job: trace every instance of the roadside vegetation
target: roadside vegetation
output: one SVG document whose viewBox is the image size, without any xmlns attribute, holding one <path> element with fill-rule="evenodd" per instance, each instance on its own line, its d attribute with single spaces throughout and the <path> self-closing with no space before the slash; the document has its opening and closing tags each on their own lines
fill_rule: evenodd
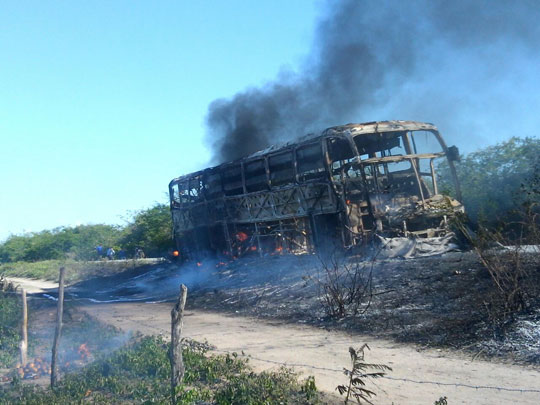
<svg viewBox="0 0 540 405">
<path fill-rule="evenodd" d="M 8 291 L 0 291 L 0 368 L 9 366 L 15 362 L 18 354 L 18 347 L 20 339 L 19 328 L 19 322 L 21 310 L 20 305 L 20 301 L 17 296 Z"/>
<path fill-rule="evenodd" d="M 65 283 L 69 284 L 95 277 L 108 276 L 138 267 L 147 265 L 146 262 L 137 260 L 115 261 L 108 261 L 104 260 L 98 261 L 76 261 L 71 258 L 66 260 L 47 260 L 35 262 L 26 262 L 22 261 L 16 262 L 0 263 L 0 275 L 8 277 L 20 277 L 47 280 L 57 282 L 60 267 L 66 267 Z"/>
<path fill-rule="evenodd" d="M 54 390 L 37 385 L 24 383 L 16 378 L 8 385 L 4 385 L 0 390 L 0 402 L 7 404 L 60 404 L 89 402 L 103 404 L 136 403 L 170 404 L 170 366 L 168 358 L 168 344 L 160 337 L 144 337 L 134 339 L 124 347 L 110 354 L 99 358 L 82 369 L 65 375 Z M 234 354 L 212 356 L 208 355 L 206 346 L 192 342 L 183 349 L 186 372 L 183 385 L 178 388 L 179 399 L 178 404 L 236 404 L 240 405 L 277 404 L 317 404 L 322 403 L 312 378 L 298 383 L 297 375 L 287 369 L 281 369 L 275 372 L 254 373 L 249 366 L 247 360 L 242 360 Z"/>
<path fill-rule="evenodd" d="M 535 198 L 538 203 L 538 194 L 530 194 L 535 185 L 538 191 L 538 179 L 540 168 L 540 138 L 523 138 L 513 137 L 508 140 L 479 150 L 461 157 L 461 161 L 456 163 L 457 175 L 461 185 L 462 200 L 469 218 L 473 224 L 482 224 L 486 226 L 502 226 L 516 219 L 515 212 L 524 204 Z M 439 168 L 439 180 L 441 190 L 455 198 L 456 194 L 447 165 L 441 164 Z"/>
<path fill-rule="evenodd" d="M 130 221 L 123 227 L 100 224 L 94 225 L 82 225 L 74 227 L 63 227 L 22 235 L 13 235 L 0 245 L 0 263 L 32 262 L 56 260 L 86 261 L 99 259 L 96 248 L 100 244 L 104 249 L 103 255 L 108 247 L 112 247 L 118 253 L 123 250 L 127 259 L 133 257 L 135 248 L 139 247 L 143 249 L 147 257 L 159 257 L 165 255 L 173 247 L 172 238 L 172 226 L 168 204 L 157 204 L 152 207 L 135 213 Z"/>
<path fill-rule="evenodd" d="M 66 303 L 64 318 L 65 322 L 60 347 L 60 381 L 53 391 L 49 387 L 49 376 L 46 370 L 49 364 L 52 336 L 54 329 L 54 303 L 44 299 L 36 299 L 29 302 L 30 324 L 30 340 L 29 363 L 25 368 L 18 367 L 18 345 L 20 337 L 20 297 L 9 291 L 1 291 L 0 296 L 0 385 L 0 404 L 66 404 L 70 403 L 129 404 L 134 403 L 170 404 L 170 364 L 168 355 L 170 346 L 162 337 L 126 334 L 89 316 L 70 303 Z M 236 404 L 240 405 L 287 404 L 322 404 L 321 394 L 317 390 L 313 376 L 299 382 L 297 374 L 285 368 L 272 372 L 254 373 L 249 364 L 249 360 L 241 358 L 235 354 L 213 355 L 208 352 L 213 348 L 207 344 L 185 339 L 183 343 L 183 357 L 186 370 L 183 383 L 178 389 L 179 404 Z"/>
<path fill-rule="evenodd" d="M 491 280 L 491 288 L 486 291 L 481 301 L 485 311 L 485 318 L 488 319 L 496 335 L 504 335 L 505 331 L 519 315 L 530 314 L 536 310 L 539 292 L 537 280 L 540 267 L 540 139 L 515 137 L 503 142 L 468 155 L 456 166 L 462 189 L 463 199 L 466 210 L 466 217 L 457 218 L 454 224 L 477 255 L 483 267 L 483 274 Z M 443 185 L 451 194 L 455 192 L 443 178 Z M 449 176 L 448 172 L 443 170 L 443 175 Z"/>
<path fill-rule="evenodd" d="M 392 368 L 383 364 L 365 363 L 365 349 L 371 350 L 367 344 L 363 344 L 359 349 L 349 348 L 349 352 L 352 365 L 351 369 L 344 369 L 344 373 L 348 378 L 347 383 L 336 388 L 340 394 L 345 396 L 344 403 L 346 405 L 350 402 L 374 404 L 369 400 L 377 394 L 365 386 L 368 379 L 375 379 L 384 377 L 387 371 L 392 371 Z"/>
<path fill-rule="evenodd" d="M 93 351 L 100 351 L 105 352 L 119 346 L 127 338 L 115 328 L 102 323 L 84 313 L 80 313 L 71 302 L 65 303 L 61 358 L 72 358 L 81 344 L 85 344 Z M 21 336 L 21 321 L 22 308 L 20 291 L 13 288 L 11 283 L 2 283 L 0 278 L 0 368 L 14 368 L 19 362 L 19 344 Z M 42 297 L 28 297 L 29 325 L 28 330 L 29 348 L 28 352 L 30 364 L 34 356 L 44 356 L 47 360 L 50 356 L 50 346 L 54 329 L 55 302 Z"/>
</svg>

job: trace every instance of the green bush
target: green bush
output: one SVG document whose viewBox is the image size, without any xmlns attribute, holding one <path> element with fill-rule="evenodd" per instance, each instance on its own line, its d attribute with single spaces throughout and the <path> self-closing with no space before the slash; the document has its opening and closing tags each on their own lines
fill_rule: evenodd
<svg viewBox="0 0 540 405">
<path fill-rule="evenodd" d="M 46 260 L 72 259 L 83 260 L 88 260 L 96 258 L 95 247 L 99 244 L 106 246 L 111 246 L 116 243 L 121 234 L 121 230 L 116 227 L 108 225 L 83 225 L 71 228 L 63 227 L 20 236 L 11 236 L 4 243 L 0 245 L 0 261 L 5 262 L 16 262 L 20 261 L 31 262 Z"/>
<path fill-rule="evenodd" d="M 154 257 L 163 255 L 174 246 L 172 239 L 172 221 L 169 206 L 165 204 L 156 204 L 154 207 L 140 211 L 134 215 L 132 222 L 125 227 L 119 241 L 119 245 L 131 252 L 137 247 L 141 247 L 147 256 Z"/>
<path fill-rule="evenodd" d="M 122 227 L 101 224 L 95 225 L 83 225 L 75 227 L 62 227 L 29 234 L 12 236 L 0 245 L 0 263 L 29 262 L 52 260 L 97 260 L 96 246 L 102 245 L 105 252 L 108 247 L 112 247 L 117 251 L 124 249 L 130 257 L 134 252 L 136 247 L 141 247 L 148 257 L 157 257 L 162 256 L 174 246 L 172 239 L 172 222 L 168 204 L 157 204 L 152 207 L 135 213 L 126 226 Z"/>
<path fill-rule="evenodd" d="M 540 139 L 513 137 L 506 141 L 492 146 L 487 147 L 462 157 L 461 162 L 456 163 L 457 175 L 461 185 L 462 195 L 462 200 L 469 218 L 474 222 L 480 221 L 492 224 L 506 217 L 530 196 L 524 188 L 529 183 L 533 182 L 540 165 Z M 439 168 L 439 184 L 442 191 L 455 197 L 456 193 L 447 164 L 441 164 Z"/>
<path fill-rule="evenodd" d="M 20 340 L 19 323 L 21 316 L 21 311 L 20 298 L 14 294 L 0 292 L 0 367 L 6 367 L 11 366 L 16 361 L 18 353 L 18 345 Z"/>
<path fill-rule="evenodd" d="M 170 404 L 170 366 L 167 354 L 169 346 L 161 337 L 145 337 L 85 367 L 80 372 L 68 374 L 62 377 L 57 388 L 53 390 L 15 381 L 8 387 L 0 390 L 0 403 L 13 404 L 44 404 L 88 403 L 111 404 L 125 403 Z M 271 373 L 254 374 L 249 368 L 246 361 L 232 355 L 208 356 L 205 350 L 190 347 L 183 350 L 186 372 L 183 386 L 177 388 L 180 399 L 179 404 L 189 404 L 205 402 L 224 404 L 271 404 L 275 403 L 292 404 L 300 403 L 309 404 L 318 404 L 318 395 L 312 378 L 303 386 L 298 383 L 294 374 L 286 369 Z"/>
<path fill-rule="evenodd" d="M 296 374 L 285 368 L 281 368 L 278 372 L 265 372 L 258 374 L 251 372 L 243 372 L 232 377 L 228 383 L 220 388 L 216 393 L 214 399 L 217 404 L 222 405 L 259 405 L 282 404 L 317 404 L 319 401 L 313 379 L 309 379 L 309 383 L 302 386 L 298 383 Z"/>
</svg>

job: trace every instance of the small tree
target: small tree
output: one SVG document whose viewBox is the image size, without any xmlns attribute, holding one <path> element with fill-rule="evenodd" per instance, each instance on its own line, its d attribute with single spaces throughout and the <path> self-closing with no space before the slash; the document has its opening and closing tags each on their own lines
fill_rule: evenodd
<svg viewBox="0 0 540 405">
<path fill-rule="evenodd" d="M 344 369 L 344 374 L 348 377 L 348 381 L 347 385 L 340 385 L 336 387 L 340 395 L 346 395 L 344 403 L 348 404 L 350 399 L 354 398 L 359 405 L 363 401 L 369 404 L 373 404 L 369 399 L 377 394 L 366 388 L 366 379 L 380 378 L 387 374 L 384 372 L 393 370 L 388 365 L 367 363 L 364 361 L 365 355 L 365 349 L 369 349 L 368 344 L 364 344 L 357 350 L 351 347 L 349 349 L 352 365 L 352 369 Z M 370 372 L 370 370 L 376 370 Z"/>
<path fill-rule="evenodd" d="M 346 316 L 355 316 L 368 310 L 371 303 L 372 295 L 372 280 L 373 262 L 349 262 L 348 258 L 336 252 L 324 258 L 320 256 L 321 270 L 315 280 L 318 285 L 321 304 L 328 315 L 334 318 L 342 318 Z"/>
<path fill-rule="evenodd" d="M 130 251 L 134 251 L 137 246 L 142 247 L 147 256 L 158 256 L 164 254 L 168 249 L 173 248 L 172 233 L 172 220 L 168 204 L 156 204 L 150 209 L 142 210 L 135 214 L 133 220 L 126 228 L 120 242 L 121 245 Z"/>
</svg>

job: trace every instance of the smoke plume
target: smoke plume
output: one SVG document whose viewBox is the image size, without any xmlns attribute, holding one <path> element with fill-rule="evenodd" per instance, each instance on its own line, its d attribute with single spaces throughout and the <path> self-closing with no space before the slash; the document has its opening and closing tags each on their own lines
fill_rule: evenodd
<svg viewBox="0 0 540 405">
<path fill-rule="evenodd" d="M 327 2 L 324 15 L 317 24 L 313 45 L 298 73 L 288 72 L 259 88 L 249 88 L 228 99 L 218 99 L 210 104 L 207 117 L 208 139 L 211 144 L 214 163 L 235 159 L 261 149 L 277 141 L 283 141 L 333 125 L 384 119 L 407 119 L 434 122 L 456 143 L 474 135 L 477 143 L 494 141 L 492 131 L 515 130 L 517 122 L 522 131 L 506 135 L 526 135 L 539 124 L 536 112 L 539 108 L 537 74 L 540 66 L 536 48 L 540 42 L 540 5 L 535 0 L 512 2 L 506 0 L 404 1 L 374 1 L 344 0 Z"/>
</svg>

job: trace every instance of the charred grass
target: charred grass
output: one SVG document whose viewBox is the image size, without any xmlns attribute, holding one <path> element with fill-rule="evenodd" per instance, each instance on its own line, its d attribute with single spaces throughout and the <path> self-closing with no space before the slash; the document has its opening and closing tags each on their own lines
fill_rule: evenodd
<svg viewBox="0 0 540 405">
<path fill-rule="evenodd" d="M 319 282 L 310 281 L 320 269 L 320 264 L 313 258 L 300 258 L 254 262 L 251 266 L 243 264 L 231 270 L 231 278 L 238 278 L 238 283 L 230 282 L 231 286 L 209 291 L 192 291 L 190 306 L 213 310 L 220 310 L 266 318 L 277 318 L 287 322 L 305 323 L 336 329 L 344 329 L 405 342 L 417 344 L 421 347 L 440 347 L 464 350 L 473 356 L 477 355 L 504 358 L 527 363 L 540 363 L 538 348 L 534 343 L 536 334 L 540 337 L 540 269 L 538 265 L 538 255 L 523 255 L 523 264 L 527 278 L 523 283 L 527 291 L 528 302 L 526 308 L 515 313 L 503 324 L 493 317 L 493 310 L 498 304 L 499 296 L 487 271 L 474 252 L 455 252 L 436 257 L 407 260 L 390 260 L 366 263 L 366 267 L 373 266 L 372 292 L 364 297 L 364 308 L 370 302 L 367 310 L 338 317 L 332 316 L 325 308 L 325 299 L 320 294 Z M 250 271 L 258 273 L 256 285 L 249 285 Z M 523 332 L 521 323 L 528 329 Z M 277 268 L 284 266 L 287 272 Z M 261 273 L 266 273 L 266 280 Z"/>
</svg>

